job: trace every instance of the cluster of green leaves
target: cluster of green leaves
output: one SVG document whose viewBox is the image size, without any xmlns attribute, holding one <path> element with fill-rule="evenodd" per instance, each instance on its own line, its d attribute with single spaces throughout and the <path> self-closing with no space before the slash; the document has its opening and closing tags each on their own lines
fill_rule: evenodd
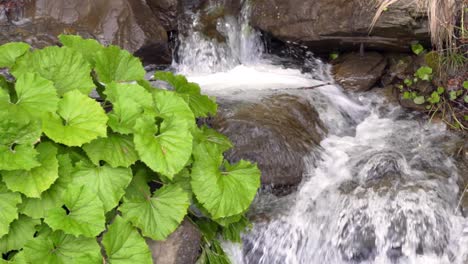
<svg viewBox="0 0 468 264">
<path fill-rule="evenodd" d="M 440 86 L 433 90 L 430 95 L 426 95 L 420 94 L 414 86 L 419 82 L 431 82 L 436 71 L 440 71 L 440 67 L 433 62 L 435 61 L 439 61 L 439 55 L 434 52 L 430 52 L 425 55 L 426 64 L 434 66 L 423 66 L 418 69 L 411 78 L 404 79 L 403 84 L 398 85 L 403 99 L 411 100 L 418 105 L 424 105 L 428 111 L 433 113 L 433 118 L 436 113 L 441 112 L 444 118 L 447 112 L 451 112 L 450 117 L 455 122 L 448 122 L 444 119 L 445 122 L 452 127 L 458 129 L 467 129 L 457 117 L 459 115 L 451 104 L 459 105 L 468 104 L 468 81 L 463 82 L 461 89 L 456 89 L 458 88 L 448 90 Z M 427 52 L 422 45 L 418 43 L 416 43 L 411 46 L 413 53 L 419 56 Z M 464 114 L 461 114 L 463 121 L 468 121 L 468 115 Z"/>
<path fill-rule="evenodd" d="M 217 238 L 221 233 L 225 239 L 240 241 L 239 233 L 248 225 L 244 216 L 255 196 L 260 184 L 260 173 L 256 165 L 243 161 L 233 165 L 223 159 L 223 152 L 232 147 L 231 142 L 224 136 L 209 128 L 196 126 L 196 118 L 213 115 L 218 111 L 214 99 L 201 94 L 199 85 L 187 81 L 185 77 L 166 72 L 157 72 L 154 78 L 169 83 L 173 90 L 154 88 L 144 77 L 146 73 L 139 59 L 116 46 L 104 47 L 94 40 L 86 40 L 77 36 L 61 35 L 62 47 L 50 47 L 32 51 L 26 43 L 10 43 L 0 47 L 0 68 L 9 68 L 15 82 L 0 76 L 0 249 L 3 257 L 0 262 L 23 263 L 152 263 L 151 255 L 144 239 L 164 240 L 186 219 L 195 223 L 204 233 L 202 263 L 214 263 L 218 256 L 225 257 Z M 100 96 L 95 100 L 88 95 L 96 88 Z M 211 226 L 208 233 L 202 226 Z"/>
</svg>

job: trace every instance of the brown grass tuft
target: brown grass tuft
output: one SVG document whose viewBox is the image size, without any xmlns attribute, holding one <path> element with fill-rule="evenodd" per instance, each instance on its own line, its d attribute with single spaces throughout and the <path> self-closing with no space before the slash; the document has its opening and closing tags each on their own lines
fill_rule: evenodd
<svg viewBox="0 0 468 264">
<path fill-rule="evenodd" d="M 386 8 L 397 2 L 404 1 L 426 10 L 429 18 L 429 29 L 431 33 L 431 39 L 433 44 L 437 49 L 441 50 L 445 47 L 448 49 L 452 49 L 455 36 L 455 31 L 457 20 L 457 13 L 462 9 L 463 4 L 456 0 L 375 0 L 377 4 L 377 11 L 370 26 L 369 32 L 371 32 L 380 17 Z"/>
</svg>

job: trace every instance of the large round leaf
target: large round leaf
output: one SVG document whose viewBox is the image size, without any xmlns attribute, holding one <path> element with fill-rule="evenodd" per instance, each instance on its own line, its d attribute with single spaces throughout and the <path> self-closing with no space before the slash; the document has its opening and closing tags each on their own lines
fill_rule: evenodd
<svg viewBox="0 0 468 264">
<path fill-rule="evenodd" d="M 50 188 L 41 194 L 41 198 L 28 198 L 24 197 L 22 202 L 19 206 L 20 212 L 31 217 L 36 219 L 41 218 L 45 218 L 47 211 L 55 207 L 60 207 L 62 204 L 62 198 L 72 179 L 71 177 L 73 169 L 71 161 L 68 155 L 64 154 L 65 155 L 58 155 L 57 157 L 59 164 L 59 177 Z"/>
<path fill-rule="evenodd" d="M 16 93 L 16 98 L 4 97 L 0 96 L 0 109 L 4 109 L 17 118 L 25 120 L 41 117 L 41 115 L 47 112 L 55 112 L 57 109 L 57 104 L 59 100 L 57 96 L 56 90 L 52 82 L 39 76 L 39 75 L 31 73 L 27 73 L 20 76 L 17 80 L 15 89 Z"/>
<path fill-rule="evenodd" d="M 40 165 L 36 158 L 38 153 L 34 148 L 34 144 L 39 141 L 41 134 L 40 126 L 38 122 L 26 121 L 18 119 L 5 113 L 0 113 L 0 170 L 28 170 Z"/>
<path fill-rule="evenodd" d="M 145 111 L 153 108 L 153 102 L 151 94 L 142 87 L 135 84 L 121 84 L 113 83 L 106 87 L 105 94 L 107 97 L 106 99 L 112 103 L 113 108 L 109 114 L 109 121 L 108 123 L 112 130 L 124 134 L 128 134 L 133 133 L 134 126 L 136 121 Z"/>
<path fill-rule="evenodd" d="M 0 214 L 0 237 L 6 235 L 9 231 L 9 225 L 16 219 L 18 219 L 18 215 L 17 204 L 21 203 L 21 195 L 18 193 L 11 192 L 0 182 L 0 209 L 1 207 Z"/>
<path fill-rule="evenodd" d="M 108 227 L 108 231 L 103 236 L 102 244 L 104 247 L 110 264 L 128 264 L 132 263 L 145 264 L 153 264 L 151 253 L 145 240 L 131 224 L 125 221 L 119 216 L 117 216 L 112 224 Z"/>
<path fill-rule="evenodd" d="M 107 128 L 106 124 L 108 119 L 104 111 L 99 104 L 99 103 L 77 91 L 72 91 L 65 94 L 59 103 L 58 115 L 50 113 L 43 118 L 43 130 L 47 136 L 57 142 L 70 146 L 80 146 L 83 144 L 88 143 L 99 137 L 106 137 L 107 133 Z"/>
<path fill-rule="evenodd" d="M 260 185 L 260 172 L 258 168 L 250 163 L 242 160 L 238 164 L 232 165 L 223 161 L 223 157 L 216 144 L 198 144 L 194 149 L 194 157 L 195 159 L 192 170 L 192 182 L 191 180 L 192 189 L 197 199 L 210 214 L 215 219 L 237 215 L 247 210 L 253 200 Z M 220 170 L 221 166 L 225 166 L 225 171 Z"/>
<path fill-rule="evenodd" d="M 85 94 L 89 94 L 95 86 L 90 75 L 91 71 L 91 67 L 81 54 L 67 47 L 61 47 L 61 48 L 52 46 L 26 54 L 18 60 L 12 72 L 15 77 L 18 77 L 27 72 L 35 72 L 47 79 L 53 82 L 58 91 L 58 95 L 62 95 L 69 91 L 78 90 Z"/>
<path fill-rule="evenodd" d="M 51 142 L 42 143 L 36 148 L 39 153 L 38 160 L 42 165 L 28 171 L 24 170 L 12 171 L 6 171 L 2 173 L 3 180 L 10 190 L 22 193 L 28 197 L 36 198 L 40 198 L 42 193 L 48 189 L 55 182 L 58 177 L 58 162 L 56 158 L 57 150 Z"/>
<path fill-rule="evenodd" d="M 33 239 L 36 229 L 35 227 L 42 222 L 38 219 L 33 219 L 27 216 L 21 215 L 20 214 L 19 218 L 14 221 L 10 226 L 8 235 L 3 236 L 0 240 L 0 253 L 3 254 L 13 250 L 20 250 L 29 240 Z"/>
<path fill-rule="evenodd" d="M 142 117 L 136 121 L 134 140 L 136 149 L 142 161 L 149 167 L 156 172 L 160 173 L 172 179 L 174 175 L 183 169 L 191 156 L 193 139 L 185 121 L 178 120 L 175 116 L 166 119 L 161 123 L 159 129 L 153 118 L 149 117 Z"/>
<path fill-rule="evenodd" d="M 123 50 L 116 46 L 110 46 L 103 49 L 95 55 L 95 70 L 98 76 L 99 81 L 105 83 L 110 83 L 114 81 L 118 82 L 127 81 L 136 81 L 144 78 L 146 72 L 145 71 L 140 60 L 132 55 L 127 51 Z"/>
<path fill-rule="evenodd" d="M 76 169 L 72 176 L 73 178 L 72 184 L 83 185 L 92 192 L 98 195 L 103 204 L 105 212 L 107 212 L 116 207 L 124 194 L 125 190 L 132 180 L 132 172 L 130 168 L 113 168 L 107 165 L 101 166 L 95 166 L 91 164 L 86 164 L 81 162 L 76 165 Z"/>
<path fill-rule="evenodd" d="M 138 154 L 135 149 L 133 141 L 133 137 L 129 135 L 122 135 L 115 133 L 110 133 L 107 138 L 99 138 L 95 140 L 90 143 L 84 145 L 83 148 L 88 156 L 95 165 L 99 165 L 99 161 L 104 161 L 108 163 L 111 167 L 129 167 L 133 164 L 138 160 Z"/>
<path fill-rule="evenodd" d="M 188 82 L 184 76 L 180 75 L 175 75 L 170 72 L 156 72 L 154 76 L 156 79 L 164 81 L 171 85 L 177 93 L 180 96 L 187 102 L 196 117 L 206 117 L 211 114 L 212 115 L 216 114 L 217 110 L 217 105 L 214 99 L 202 94 L 200 88 L 197 84 Z"/>
<path fill-rule="evenodd" d="M 186 214 L 190 203 L 188 194 L 177 185 L 166 185 L 154 193 L 151 197 L 149 191 L 149 187 L 141 190 L 141 195 L 138 196 L 134 195 L 125 198 L 121 208 L 124 219 L 131 222 L 137 227 L 141 229 L 143 235 L 151 238 L 155 240 L 163 240 L 175 230 L 183 220 Z"/>
<path fill-rule="evenodd" d="M 22 42 L 12 42 L 0 46 L 0 68 L 8 67 L 12 67 L 15 63 L 16 60 L 27 52 L 30 48 L 31 47 L 27 44 Z"/>
<path fill-rule="evenodd" d="M 95 238 L 76 237 L 71 235 L 63 234 L 65 233 L 59 231 L 51 234 L 42 235 L 28 242 L 24 248 L 24 252 L 26 259 L 29 263 L 66 264 L 102 264 L 103 262 L 99 246 Z"/>
<path fill-rule="evenodd" d="M 105 217 L 102 203 L 96 194 L 83 186 L 76 186 L 74 185 L 69 187 L 69 188 L 63 197 L 63 204 L 62 208 L 50 209 L 44 221 L 54 230 L 61 230 L 68 234 L 77 236 L 82 235 L 86 237 L 95 237 L 103 231 L 105 227 Z"/>
<path fill-rule="evenodd" d="M 177 118 L 178 121 L 186 122 L 189 127 L 195 126 L 195 117 L 192 111 L 187 103 L 183 99 L 173 92 L 169 91 L 159 90 L 153 90 L 153 97 L 155 105 L 156 113 L 158 116 L 164 119 L 168 119 Z"/>
<path fill-rule="evenodd" d="M 96 53 L 100 51 L 103 47 L 99 42 L 93 39 L 84 39 L 80 36 L 72 35 L 60 35 L 59 38 L 60 42 L 65 46 L 74 50 L 80 53 L 90 64 L 90 65 L 94 66 Z"/>
</svg>

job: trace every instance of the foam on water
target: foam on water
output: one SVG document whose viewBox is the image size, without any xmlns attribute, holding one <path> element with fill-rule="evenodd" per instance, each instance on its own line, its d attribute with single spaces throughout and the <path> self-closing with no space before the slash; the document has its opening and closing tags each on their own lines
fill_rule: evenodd
<svg viewBox="0 0 468 264">
<path fill-rule="evenodd" d="M 257 64 L 255 65 L 239 65 L 232 69 L 225 72 L 219 72 L 211 74 L 191 74 L 187 76 L 189 81 L 198 83 L 200 85 L 204 92 L 215 93 L 254 90 L 277 89 L 291 89 L 315 86 L 317 85 L 324 84 L 324 82 L 312 79 L 308 76 L 302 73 L 297 69 L 287 69 L 280 66 L 268 64 Z"/>
</svg>

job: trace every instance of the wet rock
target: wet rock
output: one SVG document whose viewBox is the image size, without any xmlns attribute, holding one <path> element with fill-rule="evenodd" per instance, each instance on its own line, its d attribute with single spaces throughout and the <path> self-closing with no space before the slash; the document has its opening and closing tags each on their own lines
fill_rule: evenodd
<svg viewBox="0 0 468 264">
<path fill-rule="evenodd" d="M 361 211 L 355 211 L 345 224 L 340 235 L 340 239 L 338 245 L 343 258 L 348 261 L 359 262 L 373 260 L 376 252 L 376 246 L 375 227 L 371 224 L 369 224 L 369 216 Z"/>
<path fill-rule="evenodd" d="M 403 98 L 403 94 L 400 94 L 399 98 L 399 102 L 401 106 L 410 110 L 419 111 L 421 112 L 426 111 L 425 105 L 423 104 L 416 104 L 413 99 L 407 99 Z"/>
<path fill-rule="evenodd" d="M 143 57 L 147 63 L 169 63 L 171 59 L 171 54 L 167 46 L 168 37 L 165 29 L 146 3 L 140 0 L 97 0 L 93 1 L 61 0 L 56 1 L 36 0 L 28 1 L 14 0 L 7 1 L 22 3 L 9 12 L 15 14 L 2 22 L 0 34 L 0 44 L 12 41 L 25 41 L 36 47 L 42 47 L 57 44 L 57 36 L 62 33 L 77 34 L 87 38 L 94 38 L 105 44 L 116 44 Z M 160 54 L 156 56 L 146 58 L 146 54 Z"/>
<path fill-rule="evenodd" d="M 393 84 L 396 82 L 400 82 L 405 79 L 408 74 L 412 70 L 413 58 L 412 56 L 404 54 L 392 53 L 386 55 L 388 63 L 388 68 L 385 74 L 382 78 L 382 85 L 388 85 Z"/>
<path fill-rule="evenodd" d="M 382 97 L 388 102 L 396 105 L 398 102 L 399 92 L 394 85 L 389 85 L 382 88 L 376 87 L 371 89 L 375 92 Z"/>
<path fill-rule="evenodd" d="M 345 89 L 351 91 L 366 91 L 373 87 L 382 76 L 387 63 L 385 57 L 375 52 L 370 52 L 362 55 L 358 53 L 350 53 L 341 57 L 336 61 L 332 71 L 336 81 Z"/>
<path fill-rule="evenodd" d="M 230 138 L 235 146 L 233 150 L 227 153 L 227 158 L 234 163 L 243 158 L 257 163 L 262 172 L 262 183 L 265 187 L 270 185 L 277 189 L 295 187 L 301 182 L 306 163 L 304 157 L 310 154 L 319 144 L 326 130 L 318 116 L 317 112 L 307 100 L 298 96 L 286 94 L 279 94 L 262 98 L 259 102 L 243 102 L 237 101 L 221 102 L 221 111 L 213 122 L 213 127 Z"/>
<path fill-rule="evenodd" d="M 398 1 L 389 7 L 382 15 L 370 35 L 368 34 L 370 25 L 376 11 L 375 1 L 324 0 L 309 1 L 297 0 L 255 0 L 253 6 L 252 24 L 256 27 L 271 34 L 279 40 L 297 42 L 307 45 L 316 51 L 323 51 L 328 52 L 335 49 L 350 49 L 357 50 L 362 43 L 366 47 L 382 50 L 409 51 L 409 42 L 416 40 L 429 43 L 429 36 L 427 26 L 427 16 L 425 10 L 421 10 L 413 1 Z"/>
<path fill-rule="evenodd" d="M 176 0 L 146 0 L 147 3 L 152 10 L 160 21 L 162 26 L 167 30 L 165 31 L 170 31 L 177 30 L 178 2 L 180 1 Z"/>
<path fill-rule="evenodd" d="M 148 239 L 147 243 L 152 252 L 153 262 L 159 264 L 194 264 L 200 255 L 201 237 L 201 233 L 189 220 L 185 220 L 177 230 L 164 241 L 155 241 Z"/>
</svg>

